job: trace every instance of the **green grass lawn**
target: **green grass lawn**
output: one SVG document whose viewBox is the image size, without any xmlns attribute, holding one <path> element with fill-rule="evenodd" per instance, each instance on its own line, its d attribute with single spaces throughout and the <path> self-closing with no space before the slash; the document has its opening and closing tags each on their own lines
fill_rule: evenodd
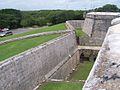
<svg viewBox="0 0 120 90">
<path fill-rule="evenodd" d="M 85 83 L 79 82 L 80 83 L 72 82 L 46 82 L 48 83 L 44 83 L 38 90 L 82 90 L 82 88 L 84 84 Z"/>
<path fill-rule="evenodd" d="M 95 62 L 84 61 L 84 63 L 80 63 L 78 66 L 76 71 L 72 73 L 69 79 L 67 79 L 71 81 L 69 82 L 47 82 L 42 84 L 42 86 L 40 86 L 38 90 L 82 90 L 82 88 L 84 84 L 83 82 L 74 82 L 74 80 L 86 80 L 88 76 L 88 74 L 89 74 L 92 67 L 94 63 Z"/>
<path fill-rule="evenodd" d="M 72 73 L 69 79 L 70 80 L 86 80 L 91 70 L 94 63 L 95 62 L 84 61 L 84 63 L 80 63 L 77 68 L 77 70 Z"/>
<path fill-rule="evenodd" d="M 19 34 L 14 35 L 1 38 L 0 37 L 0 41 L 2 41 L 13 38 L 24 36 L 28 35 L 33 34 L 44 32 L 55 31 L 61 30 L 65 30 L 66 28 L 65 24 L 64 23 L 60 23 L 62 24 L 59 24 L 47 27 L 48 28 L 43 28 L 36 30 L 31 31 Z"/>
<path fill-rule="evenodd" d="M 76 36 L 79 37 L 83 36 L 87 36 L 87 34 L 86 33 L 81 30 L 83 29 L 78 28 L 74 31 L 76 32 Z"/>
<path fill-rule="evenodd" d="M 36 37 L 34 38 L 21 40 L 17 41 L 2 45 L 0 45 L 0 61 L 4 60 L 15 55 L 20 53 L 24 51 L 37 46 L 43 43 L 55 38 L 61 35 L 57 34 L 54 34 L 56 35 L 51 35 Z"/>
</svg>

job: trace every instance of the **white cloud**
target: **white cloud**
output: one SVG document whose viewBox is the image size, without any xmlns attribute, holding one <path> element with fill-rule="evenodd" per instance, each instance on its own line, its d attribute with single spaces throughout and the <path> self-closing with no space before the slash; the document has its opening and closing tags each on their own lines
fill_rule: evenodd
<svg viewBox="0 0 120 90">
<path fill-rule="evenodd" d="M 27 10 L 40 9 L 83 9 L 87 8 L 87 9 L 101 6 L 109 3 L 114 4 L 118 4 L 116 5 L 120 6 L 120 1 L 118 0 L 0 0 L 0 6 L 1 10 L 3 8 L 14 8 L 23 10 Z"/>
</svg>

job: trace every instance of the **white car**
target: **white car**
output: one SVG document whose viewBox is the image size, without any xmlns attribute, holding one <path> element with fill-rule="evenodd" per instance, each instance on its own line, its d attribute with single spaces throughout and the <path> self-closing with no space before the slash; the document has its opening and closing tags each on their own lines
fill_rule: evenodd
<svg viewBox="0 0 120 90">
<path fill-rule="evenodd" d="M 4 28 L 4 29 L 1 30 L 3 31 L 8 31 L 9 29 L 8 28 Z"/>
<path fill-rule="evenodd" d="M 0 37 L 9 36 L 9 35 L 13 35 L 14 34 L 10 31 L 0 31 Z"/>
</svg>

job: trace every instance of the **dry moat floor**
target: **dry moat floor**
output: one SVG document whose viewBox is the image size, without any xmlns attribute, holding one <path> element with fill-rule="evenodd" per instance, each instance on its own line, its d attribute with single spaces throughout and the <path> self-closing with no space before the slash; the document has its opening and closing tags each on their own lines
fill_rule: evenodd
<svg viewBox="0 0 120 90">
<path fill-rule="evenodd" d="M 42 84 L 42 86 L 40 86 L 38 90 L 82 90 L 82 88 L 84 84 L 84 80 L 86 80 L 91 69 L 94 63 L 94 62 L 85 61 L 84 63 L 80 63 L 77 68 L 71 75 L 68 79 L 67 81 L 55 82 L 47 82 Z"/>
</svg>

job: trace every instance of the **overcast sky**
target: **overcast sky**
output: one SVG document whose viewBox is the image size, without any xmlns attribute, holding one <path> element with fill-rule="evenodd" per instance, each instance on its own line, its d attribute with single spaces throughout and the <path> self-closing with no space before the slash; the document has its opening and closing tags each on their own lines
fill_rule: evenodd
<svg viewBox="0 0 120 90">
<path fill-rule="evenodd" d="M 120 0 L 0 0 L 0 9 L 8 8 L 12 8 L 22 10 L 37 10 L 52 9 L 71 9 L 76 10 L 85 9 L 89 9 L 98 7 L 102 6 L 106 4 L 116 4 L 119 8 L 120 6 Z"/>
</svg>

